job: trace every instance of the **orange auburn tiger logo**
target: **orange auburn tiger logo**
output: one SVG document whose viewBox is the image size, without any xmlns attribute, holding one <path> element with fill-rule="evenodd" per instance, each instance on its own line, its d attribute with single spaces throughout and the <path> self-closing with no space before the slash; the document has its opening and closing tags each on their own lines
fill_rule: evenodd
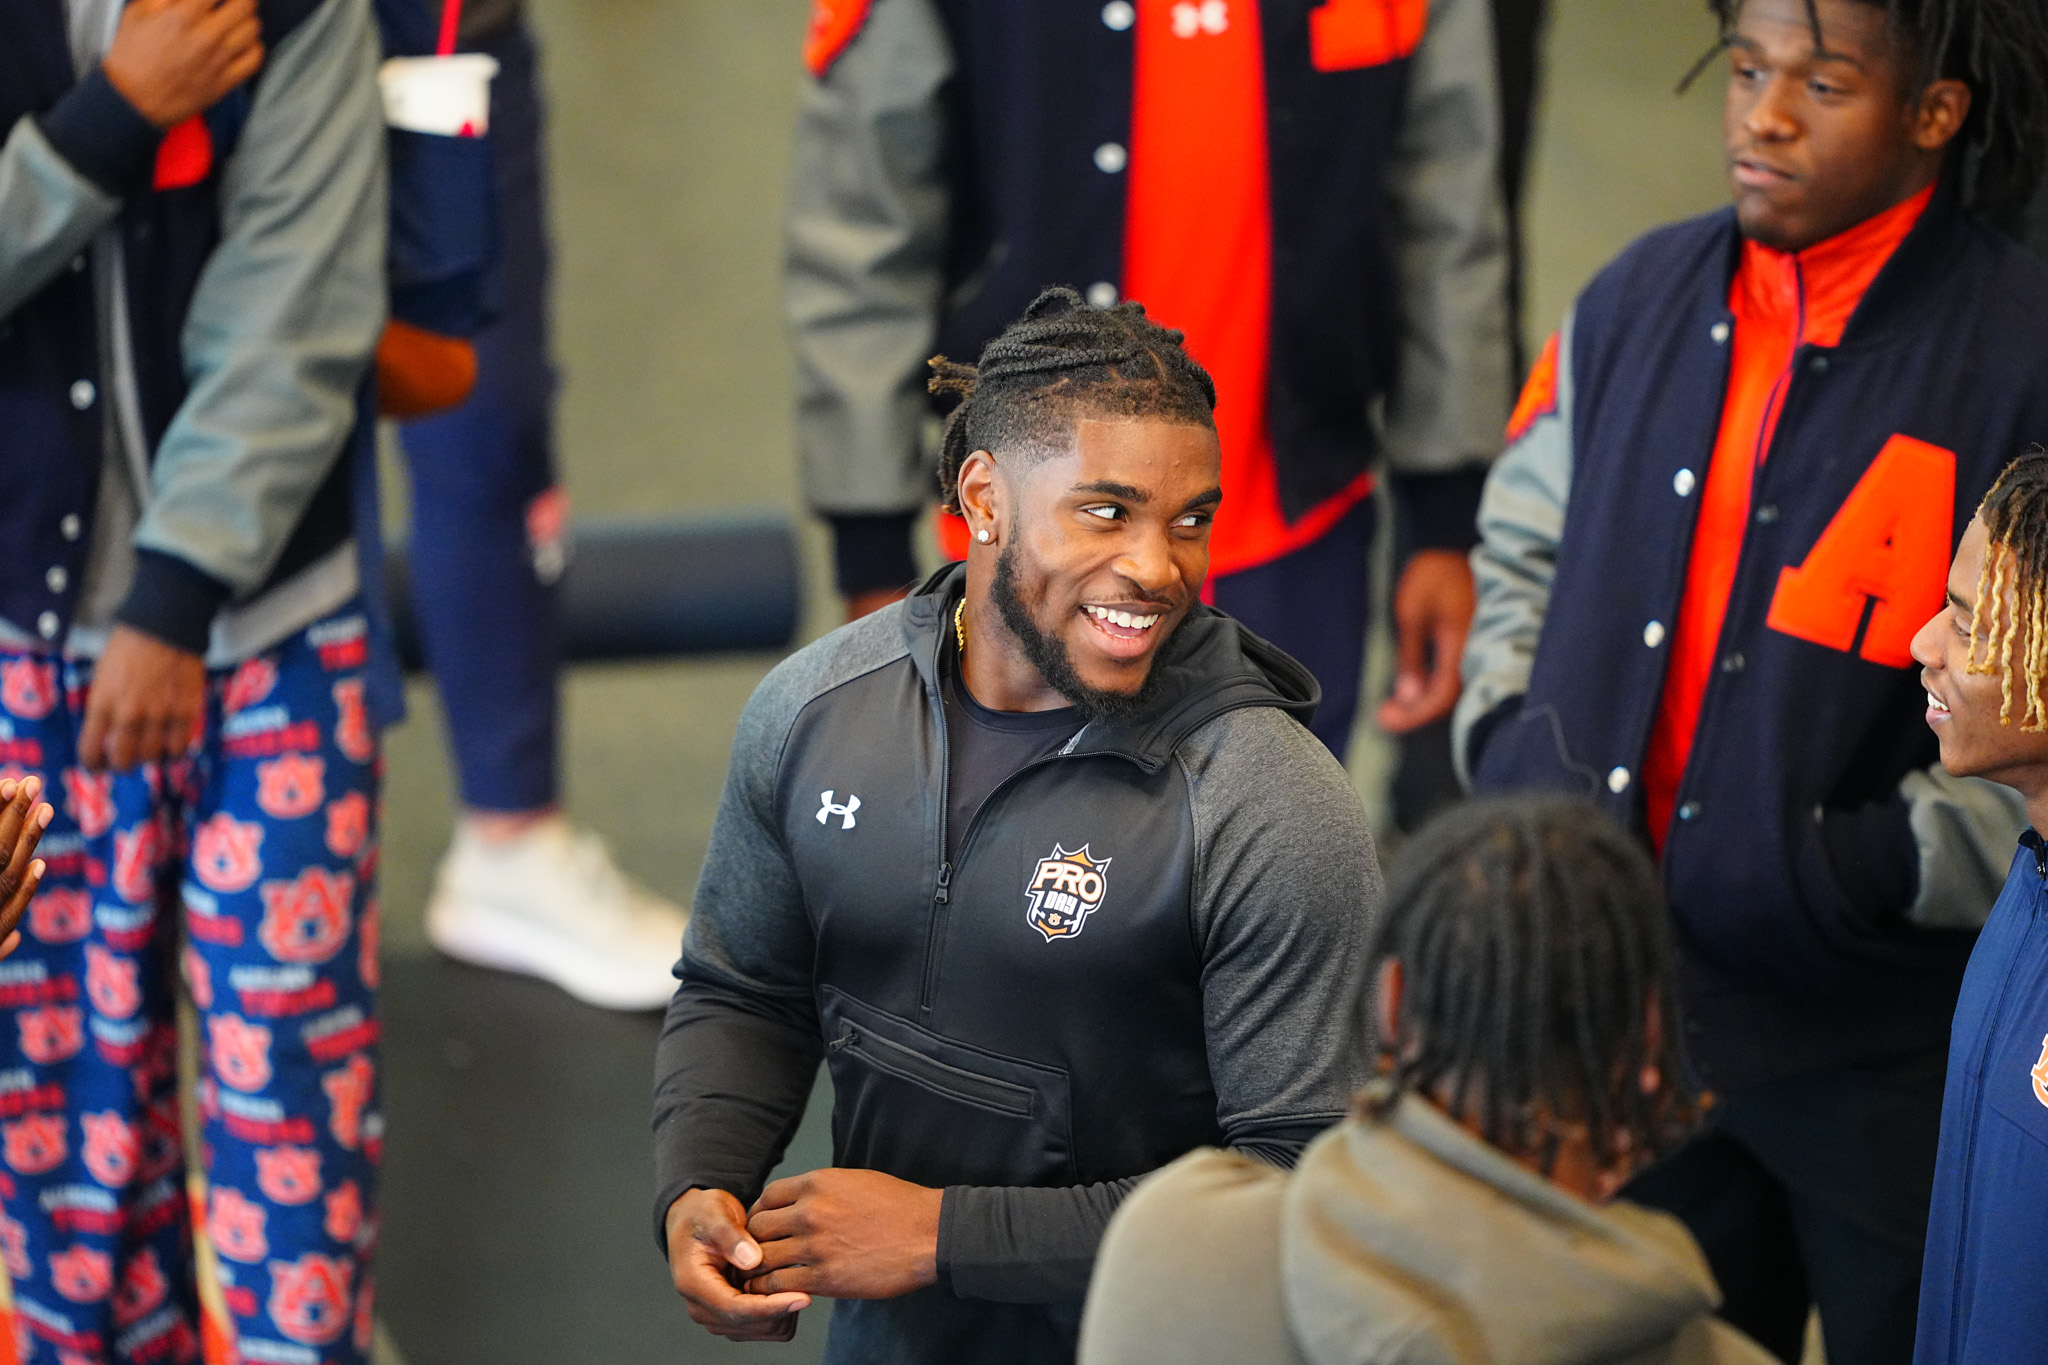
<svg viewBox="0 0 2048 1365">
<path fill-rule="evenodd" d="M 1038 862 L 1027 884 L 1027 921 L 1047 942 L 1079 935 L 1088 916 L 1099 908 L 1106 894 L 1106 871 L 1112 859 L 1093 859 L 1088 846 L 1071 853 L 1056 843 L 1052 854 Z"/>
<path fill-rule="evenodd" d="M 2041 1054 L 2030 1072 L 2033 1092 L 2038 1101 L 2048 1107 L 2048 1035 L 2044 1035 Z"/>
</svg>

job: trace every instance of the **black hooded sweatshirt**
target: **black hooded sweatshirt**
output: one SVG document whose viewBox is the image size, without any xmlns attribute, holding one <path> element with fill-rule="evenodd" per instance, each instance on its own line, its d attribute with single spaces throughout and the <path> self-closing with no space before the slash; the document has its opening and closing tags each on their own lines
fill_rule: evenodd
<svg viewBox="0 0 2048 1365">
<path fill-rule="evenodd" d="M 944 664 L 963 572 L 943 570 L 907 601 L 843 628 L 785 661 L 758 687 L 741 720 L 656 1063 L 657 1241 L 668 1206 L 690 1187 L 722 1188 L 751 1203 L 799 1122 L 821 1056 L 832 1069 L 834 1162 L 944 1189 L 936 1286 L 893 1300 L 838 1303 L 826 1359 L 875 1365 L 1071 1361 L 1081 1303 L 1103 1226 L 1136 1179 L 1200 1145 L 1235 1146 L 1284 1165 L 1342 1113 L 1365 1072 L 1352 1009 L 1382 882 L 1360 806 L 1343 770 L 1302 726 L 1318 695 L 1302 666 L 1221 613 L 1198 606 L 1167 643 L 1153 700 L 1129 722 L 1096 721 L 992 790 L 948 861 Z"/>
</svg>

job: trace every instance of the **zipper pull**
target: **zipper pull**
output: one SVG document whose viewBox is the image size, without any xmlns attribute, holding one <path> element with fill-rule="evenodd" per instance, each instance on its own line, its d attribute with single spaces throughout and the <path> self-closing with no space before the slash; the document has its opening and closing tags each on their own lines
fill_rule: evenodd
<svg viewBox="0 0 2048 1365">
<path fill-rule="evenodd" d="M 935 894 L 935 903 L 943 905 L 949 903 L 949 890 L 952 868 L 950 861 L 942 864 L 939 874 Z"/>
<path fill-rule="evenodd" d="M 858 1041 L 858 1033 L 851 1025 L 847 1025 L 841 1035 L 831 1040 L 828 1044 L 828 1053 L 835 1055 Z"/>
</svg>

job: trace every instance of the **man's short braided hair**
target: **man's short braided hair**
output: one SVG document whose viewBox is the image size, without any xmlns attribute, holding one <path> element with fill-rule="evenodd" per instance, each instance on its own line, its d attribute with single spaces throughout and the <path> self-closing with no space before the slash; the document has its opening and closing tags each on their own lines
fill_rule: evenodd
<svg viewBox="0 0 2048 1365">
<path fill-rule="evenodd" d="M 1979 506 L 1978 515 L 1984 520 L 1990 537 L 1973 602 L 1967 672 L 1980 675 L 2002 672 L 2001 723 L 2012 723 L 2016 677 L 2024 693 L 2018 724 L 2023 732 L 2048 731 L 2048 701 L 2043 698 L 2044 681 L 2048 681 L 2048 451 L 2036 450 L 2020 456 L 2005 469 Z M 1999 609 L 2009 601 L 2011 612 Z"/>
<path fill-rule="evenodd" d="M 947 419 L 939 464 L 942 507 L 957 514 L 959 470 L 973 450 L 987 450 L 999 457 L 1064 450 L 1071 445 L 1073 423 L 1083 418 L 1155 418 L 1213 429 L 1216 392 L 1209 374 L 1185 351 L 1183 333 L 1150 321 L 1140 304 L 1127 302 L 1108 308 L 1092 308 L 1071 288 L 1057 287 L 1043 290 L 1019 319 L 986 345 L 976 366 L 955 362 L 942 355 L 931 359 L 930 392 L 960 399 Z"/>
</svg>

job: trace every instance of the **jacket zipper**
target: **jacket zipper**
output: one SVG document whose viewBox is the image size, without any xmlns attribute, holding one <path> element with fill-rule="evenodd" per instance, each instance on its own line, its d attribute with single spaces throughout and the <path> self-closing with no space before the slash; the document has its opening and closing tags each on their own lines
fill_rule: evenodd
<svg viewBox="0 0 2048 1365">
<path fill-rule="evenodd" d="M 928 929 L 918 1010 L 921 1016 L 928 1016 L 933 1009 L 949 914 L 950 888 L 957 863 L 945 857 L 949 811 L 949 742 L 944 729 L 943 703 L 941 699 L 940 718 L 942 772 L 940 778 L 939 845 L 941 860 L 933 895 L 933 908 Z M 1086 723 L 1061 749 L 1020 768 L 995 786 L 971 816 L 959 850 L 959 860 L 964 862 L 981 824 L 981 816 L 1008 787 L 1033 770 L 1071 756 L 1088 727 Z M 1106 750 L 1097 755 L 1135 757 Z"/>
<path fill-rule="evenodd" d="M 850 1054 L 859 1058 L 863 1065 L 955 1101 L 1018 1118 L 1031 1118 L 1036 1110 L 1035 1096 L 1031 1089 L 942 1062 L 894 1041 L 845 1022 L 842 1033 L 827 1046 L 832 1055 Z"/>
</svg>

